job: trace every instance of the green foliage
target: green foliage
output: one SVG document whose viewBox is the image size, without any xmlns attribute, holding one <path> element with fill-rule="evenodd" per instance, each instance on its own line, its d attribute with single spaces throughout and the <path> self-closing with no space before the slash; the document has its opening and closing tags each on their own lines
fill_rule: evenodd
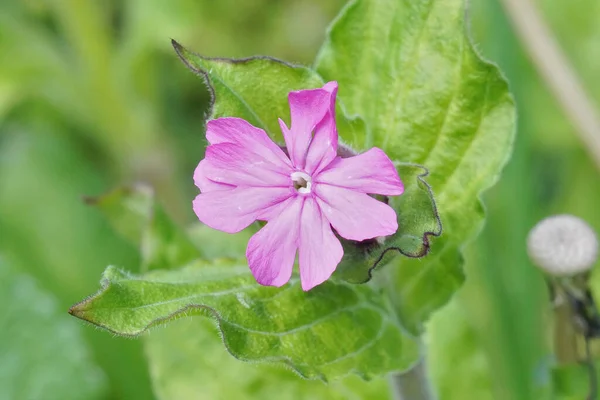
<svg viewBox="0 0 600 400">
<path fill-rule="evenodd" d="M 393 279 L 382 284 L 394 301 L 403 323 L 417 332 L 431 311 L 442 305 L 462 282 L 459 246 L 472 235 L 483 217 L 477 195 L 494 181 L 510 150 L 514 108 L 505 83 L 495 68 L 481 61 L 471 48 L 463 31 L 462 6 L 459 1 L 440 0 L 416 5 L 398 4 L 393 13 L 384 12 L 391 5 L 384 1 L 352 1 L 335 24 L 317 62 L 317 69 L 329 80 L 339 80 L 341 101 L 337 112 L 341 136 L 361 151 L 376 144 L 395 158 L 406 185 L 406 194 L 389 200 L 399 216 L 399 232 L 384 243 L 344 243 L 346 255 L 338 276 L 355 283 L 369 281 L 373 267 L 389 262 L 398 252 L 411 257 L 423 257 L 432 245 L 431 238 L 441 233 L 441 226 L 430 186 L 422 179 L 428 172 L 414 163 L 421 160 L 436 168 L 431 177 L 443 190 L 442 215 L 454 236 L 432 243 L 438 254 L 421 268 L 397 258 Z M 142 190 L 119 190 L 95 201 L 119 231 L 141 247 L 143 264 L 160 269 L 136 277 L 111 266 L 105 271 L 100 292 L 72 307 L 70 313 L 116 334 L 135 336 L 156 325 L 189 314 L 209 315 L 217 320 L 226 348 L 237 358 L 248 361 L 279 361 L 288 365 L 303 377 L 328 380 L 354 373 L 366 378 L 409 367 L 418 357 L 418 345 L 403 332 L 381 289 L 374 285 L 356 286 L 333 280 L 307 293 L 298 289 L 298 279 L 279 289 L 257 286 L 244 261 L 196 261 L 175 271 L 200 253 Z M 186 65 L 206 78 L 213 95 L 211 117 L 238 116 L 266 130 L 274 140 L 281 140 L 276 118 L 289 119 L 287 92 L 321 86 L 324 82 L 314 71 L 268 58 L 238 60 L 212 59 L 193 54 L 173 40 L 173 46 Z M 439 32 L 427 24 L 431 15 L 447 17 L 452 23 Z M 355 47 L 368 62 L 349 69 Z M 377 33 L 398 32 L 389 44 Z M 429 69 L 432 60 L 440 60 L 441 73 Z M 347 119 L 343 103 L 347 103 L 349 113 L 365 118 Z M 386 45 L 376 47 L 369 40 L 375 38 Z M 220 238 L 203 237 L 209 244 Z M 401 46 L 406 52 L 395 53 Z"/>
<path fill-rule="evenodd" d="M 39 288 L 37 282 L 29 275 L 17 272 L 0 260 L 0 302 L 3 306 L 0 310 L 0 324 L 2 328 L 0 337 L 0 400 L 61 400 L 100 399 L 106 394 L 107 384 L 106 377 L 100 368 L 92 361 L 89 350 L 83 339 L 79 326 L 58 308 L 56 299 Z"/>
<path fill-rule="evenodd" d="M 460 0 L 397 1 L 393 0 L 357 0 L 349 3 L 330 29 L 329 36 L 316 61 L 316 70 L 326 79 L 336 79 L 340 85 L 340 97 L 350 114 L 360 114 L 370 128 L 363 147 L 381 146 L 393 159 L 425 165 L 431 172 L 427 180 L 434 190 L 445 232 L 442 238 L 433 242 L 430 255 L 424 262 L 406 259 L 395 259 L 395 302 L 403 323 L 413 331 L 418 331 L 431 312 L 445 303 L 464 280 L 460 250 L 464 242 L 472 238 L 481 226 L 484 216 L 478 195 L 496 181 L 509 155 L 514 134 L 515 109 L 507 84 L 496 67 L 482 60 L 474 50 L 466 33 L 464 2 Z"/>
<path fill-rule="evenodd" d="M 223 59 L 212 59 L 200 56 L 191 52 L 173 40 L 172 44 L 175 50 L 184 63 L 193 71 L 208 78 L 213 98 L 213 106 L 209 118 L 229 117 L 233 116 L 245 119 L 253 125 L 263 129 L 272 137 L 281 142 L 283 138 L 279 126 L 277 117 L 289 121 L 289 107 L 287 101 L 287 96 L 290 91 L 319 87 L 323 85 L 321 78 L 309 68 L 288 64 L 278 60 L 266 57 L 251 58 L 239 60 Z"/>
<path fill-rule="evenodd" d="M 418 356 L 418 347 L 414 340 L 404 334 L 378 292 L 371 287 L 329 282 L 309 292 L 302 292 L 298 278 L 283 288 L 264 287 L 256 284 L 245 263 L 225 261 L 211 263 L 198 261 L 177 271 L 157 270 L 141 276 L 132 276 L 111 266 L 105 271 L 100 292 L 72 307 L 70 313 L 114 333 L 130 336 L 138 335 L 150 327 L 186 315 L 199 313 L 217 319 L 226 348 L 237 358 L 247 361 L 283 362 L 305 378 L 330 380 L 354 373 L 368 378 L 410 366 Z"/>
<path fill-rule="evenodd" d="M 597 168 L 587 155 L 574 129 L 533 67 L 499 1 L 475 0 L 470 11 L 476 41 L 485 55 L 497 61 L 510 82 L 519 111 L 517 140 L 513 157 L 499 184 L 485 196 L 488 218 L 482 236 L 471 249 L 466 260 L 470 266 L 466 285 L 477 290 L 470 290 L 462 303 L 462 313 L 468 315 L 475 328 L 474 333 L 481 344 L 479 350 L 493 368 L 488 377 L 502 398 L 521 399 L 571 398 L 584 399 L 588 390 L 587 372 L 584 366 L 563 367 L 551 374 L 552 360 L 550 341 L 553 329 L 547 317 L 550 308 L 546 284 L 541 275 L 528 260 L 524 244 L 528 231 L 540 219 L 556 213 L 569 213 L 582 217 L 599 231 L 600 223 L 597 201 L 600 190 Z M 565 1 L 545 0 L 535 3 L 592 98 L 600 99 L 600 91 L 594 72 L 600 49 L 597 45 L 600 27 L 597 23 L 599 2 L 592 0 Z M 592 286 L 600 287 L 599 270 L 597 264 L 592 273 Z M 554 392 L 541 396 L 538 392 L 539 386 L 545 386 L 548 392 L 554 385 Z M 466 387 L 463 393 L 469 393 L 472 388 Z M 442 335 L 447 328 L 439 326 Z"/>
<path fill-rule="evenodd" d="M 325 385 L 321 382 L 299 380 L 296 374 L 279 366 L 268 364 L 241 363 L 227 352 L 212 325 L 205 319 L 196 317 L 177 320 L 162 329 L 157 329 L 143 338 L 155 393 L 159 399 L 185 398 L 212 399 L 237 398 L 241 399 L 278 397 L 288 399 L 387 399 L 387 383 L 382 379 L 375 379 L 367 383 L 354 375 Z M 139 187 L 117 189 L 107 196 L 114 200 L 112 208 L 102 208 L 115 229 L 119 230 L 119 219 L 113 218 L 119 215 L 128 222 L 126 231 L 137 233 L 125 235 L 130 242 L 143 248 L 143 229 L 148 226 L 145 219 L 134 216 L 147 215 L 146 210 L 160 208 L 147 188 Z M 230 235 L 196 223 L 190 231 L 190 237 L 204 257 L 211 259 L 222 257 L 235 258 L 244 257 L 247 241 L 254 230 L 250 229 L 236 235 Z M 130 212 L 135 210 L 145 210 L 142 214 Z M 171 268 L 176 265 L 166 264 L 164 268 Z M 114 214 L 105 212 L 109 209 L 115 210 Z"/>
<path fill-rule="evenodd" d="M 34 276 L 57 300 L 59 309 L 95 289 L 100 271 L 108 262 L 135 270 L 136 259 L 99 219 L 99 213 L 78 203 L 81 195 L 99 193 L 120 181 L 151 180 L 167 210 L 181 222 L 193 220 L 189 201 L 195 192 L 189 176 L 204 151 L 201 122 L 206 97 L 192 75 L 176 64 L 167 42 L 173 36 L 208 55 L 235 57 L 266 53 L 301 62 L 310 61 L 323 34 L 323 27 L 343 0 L 253 1 L 172 0 L 167 5 L 160 0 L 99 3 L 87 1 L 51 2 L 8 0 L 0 2 L 0 213 L 0 246 L 21 269 Z M 455 304 L 441 310 L 427 327 L 432 348 L 430 365 L 437 377 L 441 399 L 450 396 L 468 400 L 492 395 L 492 386 L 502 399 L 540 399 L 532 390 L 547 335 L 539 320 L 547 306 L 543 282 L 527 260 L 522 240 L 536 219 L 558 211 L 576 213 L 600 229 L 597 207 L 600 179 L 575 134 L 522 52 L 498 1 L 472 0 L 469 14 L 476 30 L 474 42 L 506 72 L 520 107 L 518 150 L 501 184 L 485 197 L 489 217 L 484 234 L 466 255 L 470 290 Z M 208 398 L 266 398 L 296 394 L 298 398 L 382 398 L 386 382 L 377 382 L 378 391 L 366 393 L 361 389 L 373 387 L 358 380 L 342 388 L 335 381 L 335 393 L 320 389 L 321 382 L 302 382 L 293 374 L 259 364 L 241 363 L 226 353 L 217 337 L 206 332 L 208 322 L 198 317 L 179 321 L 144 337 L 156 395 L 165 399 L 193 397 L 206 392 Z M 445 231 L 427 258 L 413 261 L 398 257 L 375 277 L 395 270 L 404 284 L 399 298 L 406 322 L 422 320 L 462 284 L 463 274 L 447 267 L 462 262 L 457 252 L 439 251 L 440 243 L 464 232 L 448 224 L 447 193 L 434 174 L 444 170 L 416 159 L 432 172 L 427 179 L 436 193 Z M 594 99 L 599 100 L 597 73 L 599 23 L 597 0 L 544 0 L 536 2 Z M 85 338 L 110 380 L 110 391 L 104 398 L 149 399 L 148 384 L 138 372 L 146 369 L 144 360 L 127 350 L 141 342 L 119 339 L 93 329 L 84 329 Z M 253 229 L 231 236 L 195 224 L 190 237 L 205 257 L 239 257 Z M 555 372 L 556 395 L 584 399 L 588 383 L 584 366 Z M 420 61 L 412 67 L 404 62 L 394 78 L 404 85 L 406 73 L 417 77 L 448 60 L 424 57 L 430 46 L 402 42 L 397 53 L 418 52 Z M 447 16 L 432 9 L 423 40 L 432 38 L 431 32 L 449 32 L 460 19 L 454 7 Z M 408 137 L 428 130 L 440 118 L 411 114 L 398 150 L 410 153 Z M 418 92 L 433 82 L 419 79 L 407 90 L 414 102 L 386 103 L 383 110 L 399 106 L 398 117 L 421 106 Z M 361 125 L 343 130 L 344 141 L 362 151 Z M 391 18 L 396 4 L 415 9 L 433 2 L 400 0 L 380 15 Z M 369 61 L 356 50 L 348 65 L 355 67 Z M 447 71 L 441 67 L 435 80 L 446 86 Z M 353 113 L 345 98 L 345 87 L 339 89 L 348 115 Z M 598 270 L 593 273 L 593 285 L 600 286 Z M 230 382 L 243 382 L 238 393 Z M 37 329 L 48 333 L 51 322 Z M 389 38 L 396 38 L 398 30 L 390 30 Z M 379 42 L 375 49 L 389 51 Z M 262 376 L 252 379 L 251 370 Z M 215 359 L 217 353 L 229 362 Z"/>
</svg>

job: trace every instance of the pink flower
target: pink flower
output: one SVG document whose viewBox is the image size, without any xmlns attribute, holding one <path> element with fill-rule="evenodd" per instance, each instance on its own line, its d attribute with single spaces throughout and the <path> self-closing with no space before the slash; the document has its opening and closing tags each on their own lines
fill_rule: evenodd
<svg viewBox="0 0 600 400">
<path fill-rule="evenodd" d="M 201 192 L 193 202 L 193 208 L 200 221 L 213 228 L 230 233 L 239 232 L 257 220 L 268 221 L 266 225 L 249 240 L 246 254 L 251 271 L 261 285 L 282 286 L 291 278 L 294 262 L 298 251 L 302 289 L 308 290 L 328 279 L 342 259 L 343 250 L 331 227 L 343 238 L 358 241 L 394 234 L 398 228 L 396 214 L 390 206 L 373 198 L 368 194 L 397 195 L 403 194 L 403 185 L 392 162 L 382 150 L 375 148 L 356 156 L 345 158 L 337 157 L 338 137 L 335 121 L 336 82 L 329 82 L 322 88 L 288 93 L 291 112 L 291 129 L 279 119 L 289 156 L 260 129 L 239 118 L 219 118 L 208 122 L 206 135 L 209 142 L 205 157 L 195 170 L 194 181 Z"/>
</svg>

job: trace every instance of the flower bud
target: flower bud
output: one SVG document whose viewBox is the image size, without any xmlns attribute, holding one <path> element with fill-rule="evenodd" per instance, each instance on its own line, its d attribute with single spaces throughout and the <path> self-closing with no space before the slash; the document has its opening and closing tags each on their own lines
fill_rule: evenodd
<svg viewBox="0 0 600 400">
<path fill-rule="evenodd" d="M 555 215 L 542 220 L 530 231 L 527 242 L 528 254 L 534 264 L 549 274 L 556 276 L 567 276 L 585 272 L 592 268 L 598 257 L 598 240 L 595 232 L 586 222 L 579 218 L 571 215 Z"/>
</svg>

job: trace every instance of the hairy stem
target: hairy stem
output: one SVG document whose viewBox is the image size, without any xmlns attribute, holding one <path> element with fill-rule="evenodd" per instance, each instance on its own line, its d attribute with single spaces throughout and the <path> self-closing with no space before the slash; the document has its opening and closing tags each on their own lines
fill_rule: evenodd
<svg viewBox="0 0 600 400">
<path fill-rule="evenodd" d="M 389 378 L 390 384 L 394 394 L 394 399 L 399 400 L 437 400 L 427 374 L 427 367 L 423 356 L 416 365 L 410 370 L 403 373 L 392 374 Z"/>
</svg>

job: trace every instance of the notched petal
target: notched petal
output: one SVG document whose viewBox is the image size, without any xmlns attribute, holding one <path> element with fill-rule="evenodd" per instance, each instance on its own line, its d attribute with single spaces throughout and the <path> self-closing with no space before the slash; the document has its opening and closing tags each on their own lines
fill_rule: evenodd
<svg viewBox="0 0 600 400">
<path fill-rule="evenodd" d="M 288 96 L 291 118 L 290 128 L 288 129 L 280 122 L 289 154 L 293 164 L 298 168 L 305 168 L 313 136 L 318 131 L 323 131 L 319 136 L 330 136 L 331 132 L 335 132 L 336 142 L 337 145 L 337 133 L 335 130 L 335 97 L 337 90 L 337 85 L 333 82 L 323 88 L 303 90 L 290 92 Z M 322 158 L 322 154 L 316 154 L 311 156 L 312 161 L 319 161 L 315 158 Z M 326 137 L 322 140 L 328 140 Z"/>
<path fill-rule="evenodd" d="M 329 108 L 322 119 L 315 128 L 314 135 L 309 147 L 306 155 L 305 170 L 310 174 L 316 174 L 320 171 L 325 168 L 336 158 L 338 146 L 338 133 L 336 123 L 336 117 L 335 113 L 337 90 L 338 89 L 337 82 L 329 82 L 322 88 L 329 93 Z"/>
</svg>

